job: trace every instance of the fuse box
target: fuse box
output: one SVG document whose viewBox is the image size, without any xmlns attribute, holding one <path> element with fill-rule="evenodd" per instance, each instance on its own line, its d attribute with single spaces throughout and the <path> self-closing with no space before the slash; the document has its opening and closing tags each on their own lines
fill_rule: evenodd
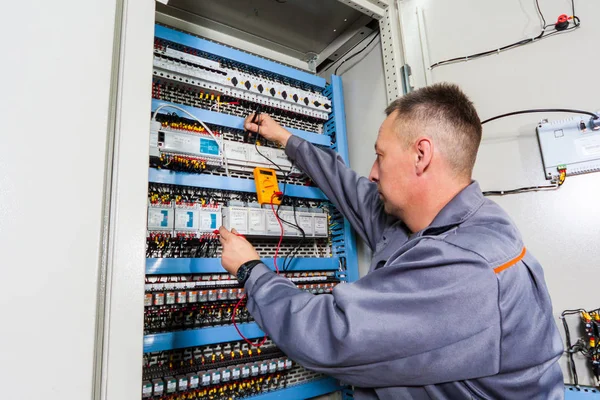
<svg viewBox="0 0 600 400">
<path fill-rule="evenodd" d="M 324 377 L 297 366 L 268 339 L 258 352 L 241 340 L 232 325 L 233 319 L 253 342 L 262 336 L 245 305 L 244 288 L 220 266 L 221 245 L 214 231 L 222 225 L 245 236 L 270 268 L 278 261 L 283 276 L 289 279 L 301 290 L 314 295 L 327 295 L 349 278 L 349 273 L 337 274 L 338 269 L 348 266 L 345 243 L 347 237 L 344 229 L 329 230 L 330 224 L 344 228 L 344 220 L 322 193 L 296 168 L 278 145 L 243 131 L 243 118 L 261 106 L 274 120 L 313 143 L 326 148 L 342 149 L 345 144 L 342 114 L 336 106 L 343 104 L 340 78 L 334 77 L 330 85 L 300 71 L 291 73 L 248 53 L 242 56 L 234 50 L 180 31 L 157 25 L 154 53 L 151 124 L 146 281 L 144 299 L 144 362 L 142 397 L 157 400 L 169 396 L 244 398 L 312 382 Z M 256 190 L 255 167 L 272 169 L 281 189 L 288 194 L 274 208 L 282 219 L 304 230 L 305 241 L 298 229 L 283 222 L 284 237 L 280 244 L 281 225 L 270 204 L 261 205 Z M 205 123 L 201 123 L 179 109 L 185 110 Z M 165 104 L 178 107 L 157 109 Z"/>
</svg>

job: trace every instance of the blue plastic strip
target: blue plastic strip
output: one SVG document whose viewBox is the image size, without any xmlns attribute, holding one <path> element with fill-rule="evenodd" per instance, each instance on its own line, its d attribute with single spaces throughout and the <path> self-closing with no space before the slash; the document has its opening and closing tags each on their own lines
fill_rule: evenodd
<svg viewBox="0 0 600 400">
<path fill-rule="evenodd" d="M 342 80 L 339 76 L 333 75 L 331 77 L 332 101 L 336 135 L 337 149 L 338 153 L 347 165 L 349 165 L 348 144 L 347 138 L 345 110 L 344 105 Z M 355 235 L 348 220 L 345 219 L 344 228 L 344 241 L 346 257 L 346 269 L 349 282 L 353 282 L 359 279 L 358 260 Z"/>
<path fill-rule="evenodd" d="M 161 26 L 157 24 L 155 27 L 155 37 L 173 42 L 211 54 L 267 71 L 292 79 L 322 88 L 326 87 L 326 80 L 318 76 L 253 55 L 196 37 L 192 35 Z"/>
<path fill-rule="evenodd" d="M 167 350 L 191 347 L 241 340 L 243 340 L 232 325 L 222 326 L 173 332 L 145 335 L 144 338 L 144 353 L 163 351 Z M 264 337 L 264 332 L 254 323 L 236 324 L 245 337 L 250 339 Z"/>
<path fill-rule="evenodd" d="M 206 123 L 235 129 L 244 130 L 244 118 L 202 109 L 180 104 L 168 102 L 156 99 L 152 99 L 152 112 L 156 111 L 157 108 L 162 105 L 173 105 L 183 109 L 189 112 L 196 117 Z M 292 128 L 286 127 L 291 133 L 304 139 L 310 142 L 318 145 L 331 147 L 331 139 L 328 135 L 309 132 Z M 172 108 L 164 108 L 165 112 L 173 113 L 185 118 L 190 117 Z"/>
<path fill-rule="evenodd" d="M 600 400 L 600 389 L 592 387 L 586 386 L 577 386 L 565 385 L 565 400 Z"/>
<path fill-rule="evenodd" d="M 214 273 L 224 273 L 225 271 L 221 265 L 221 258 L 153 258 L 146 261 L 146 274 L 151 275 L 174 274 L 191 274 Z M 325 270 L 334 271 L 339 269 L 339 258 L 333 257 L 331 258 L 296 258 L 292 260 L 288 271 L 321 271 Z M 263 261 L 270 269 L 274 270 L 274 258 L 264 258 Z M 278 263 L 279 268 L 283 263 L 283 259 L 279 259 Z"/>
<path fill-rule="evenodd" d="M 256 192 L 255 181 L 250 179 L 232 178 L 206 174 L 198 174 L 149 168 L 149 183 L 156 183 L 198 187 L 229 191 L 236 191 L 252 193 Z M 326 200 L 325 195 L 318 188 L 288 184 L 279 186 L 282 191 L 285 187 L 285 196 L 302 198 L 320 200 Z"/>
<path fill-rule="evenodd" d="M 249 397 L 249 399 L 256 400 L 301 400 L 323 395 L 341 390 L 342 386 L 339 385 L 338 381 L 332 378 L 326 378 L 298 385 L 288 388 Z"/>
</svg>

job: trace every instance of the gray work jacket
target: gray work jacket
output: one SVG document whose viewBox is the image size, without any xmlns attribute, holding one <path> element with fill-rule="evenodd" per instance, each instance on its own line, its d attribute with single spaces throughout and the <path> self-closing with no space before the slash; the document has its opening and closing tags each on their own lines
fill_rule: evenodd
<svg viewBox="0 0 600 400">
<path fill-rule="evenodd" d="M 478 184 L 474 182 L 447 204 L 426 229 L 411 235 L 401 221 L 385 214 L 374 183 L 350 170 L 333 151 L 324 151 L 297 137 L 291 137 L 286 147 L 286 154 L 305 172 L 339 209 L 374 253 L 369 273 L 355 283 L 337 285 L 331 295 L 314 295 L 299 290 L 288 279 L 276 275 L 263 265 L 255 267 L 245 286 L 249 298 L 247 307 L 259 325 L 287 355 L 307 368 L 327 374 L 355 387 L 355 399 L 530 399 L 551 400 L 564 398 L 563 376 L 557 361 L 563 350 L 562 342 L 553 318 L 551 302 L 540 264 L 524 246 L 520 234 L 505 212 L 495 203 L 483 197 Z"/>
</svg>

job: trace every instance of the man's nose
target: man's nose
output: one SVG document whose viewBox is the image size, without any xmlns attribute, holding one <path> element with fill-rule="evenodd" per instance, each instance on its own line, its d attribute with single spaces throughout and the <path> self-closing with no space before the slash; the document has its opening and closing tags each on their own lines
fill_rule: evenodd
<svg viewBox="0 0 600 400">
<path fill-rule="evenodd" d="M 369 180 L 372 182 L 376 182 L 376 184 L 379 180 L 378 175 L 378 169 L 377 164 L 375 161 L 370 172 L 369 176 Z"/>
</svg>

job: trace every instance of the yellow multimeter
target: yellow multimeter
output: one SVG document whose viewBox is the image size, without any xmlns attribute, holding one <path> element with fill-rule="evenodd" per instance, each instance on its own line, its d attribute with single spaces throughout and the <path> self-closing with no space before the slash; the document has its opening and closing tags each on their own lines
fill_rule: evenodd
<svg viewBox="0 0 600 400">
<path fill-rule="evenodd" d="M 280 193 L 278 186 L 277 177 L 274 169 L 256 167 L 253 172 L 256 188 L 257 196 L 259 204 L 274 204 L 278 205 L 281 204 L 281 197 L 273 194 Z"/>
</svg>

